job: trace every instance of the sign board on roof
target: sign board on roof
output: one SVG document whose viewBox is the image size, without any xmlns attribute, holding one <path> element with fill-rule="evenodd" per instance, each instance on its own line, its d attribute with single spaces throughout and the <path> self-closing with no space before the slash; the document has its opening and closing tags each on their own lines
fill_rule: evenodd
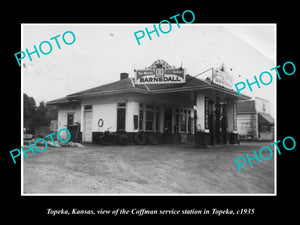
<svg viewBox="0 0 300 225">
<path fill-rule="evenodd" d="M 233 80 L 230 74 L 225 71 L 221 69 L 213 69 L 213 71 L 212 82 L 219 85 L 223 86 L 227 88 L 232 89 L 233 85 Z"/>
<path fill-rule="evenodd" d="M 152 65 L 144 69 L 140 70 L 136 70 L 136 76 L 135 83 L 138 84 L 161 84 L 180 83 L 185 83 L 185 72 L 183 68 L 176 68 L 172 66 L 171 66 L 163 60 L 156 60 Z"/>
</svg>

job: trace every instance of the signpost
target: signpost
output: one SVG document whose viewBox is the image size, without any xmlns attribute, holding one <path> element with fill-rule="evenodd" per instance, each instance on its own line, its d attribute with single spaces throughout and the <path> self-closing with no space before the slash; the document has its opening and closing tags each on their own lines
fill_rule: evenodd
<svg viewBox="0 0 300 225">
<path fill-rule="evenodd" d="M 220 70 L 213 69 L 212 82 L 219 85 L 223 86 L 227 88 L 232 89 L 233 83 L 233 81 L 231 75 L 224 71 Z"/>
</svg>

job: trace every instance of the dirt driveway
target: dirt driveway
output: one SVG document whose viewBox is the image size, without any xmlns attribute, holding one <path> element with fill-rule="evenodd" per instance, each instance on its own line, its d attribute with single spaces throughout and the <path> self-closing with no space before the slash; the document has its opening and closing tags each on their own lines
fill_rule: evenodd
<svg viewBox="0 0 300 225">
<path fill-rule="evenodd" d="M 91 146 L 83 148 L 70 147 L 54 148 L 49 147 L 46 151 L 24 159 L 24 194 L 58 194 L 62 193 L 69 194 L 149 194 L 203 194 L 212 193 L 216 194 L 229 193 L 274 193 L 274 160 L 263 161 L 259 164 L 253 160 L 253 167 L 244 164 L 240 173 L 235 164 L 234 159 L 246 154 L 253 155 L 253 150 L 257 150 L 270 143 L 241 143 L 241 146 L 226 146 L 203 149 L 181 146 L 158 145 L 154 146 Z"/>
</svg>

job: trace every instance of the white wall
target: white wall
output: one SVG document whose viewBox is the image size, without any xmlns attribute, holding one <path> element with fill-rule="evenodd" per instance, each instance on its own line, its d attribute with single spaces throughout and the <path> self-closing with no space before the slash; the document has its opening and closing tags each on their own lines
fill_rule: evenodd
<svg viewBox="0 0 300 225">
<path fill-rule="evenodd" d="M 133 115 L 139 115 L 139 102 L 117 99 L 115 99 L 108 97 L 101 99 L 87 99 L 82 102 L 82 109 L 86 105 L 92 105 L 92 111 L 93 117 L 92 128 L 93 132 L 102 132 L 111 126 L 110 131 L 115 132 L 117 129 L 117 105 L 122 102 L 126 102 L 126 115 L 125 128 L 126 132 L 136 132 L 139 130 L 134 128 L 134 122 Z M 98 127 L 98 120 L 101 118 L 104 122 L 103 128 Z M 80 127 L 83 129 L 83 126 Z M 83 122 L 83 116 L 82 119 Z"/>
<path fill-rule="evenodd" d="M 92 131 L 95 132 L 103 132 L 108 129 L 107 128 L 111 127 L 109 131 L 116 131 L 116 127 L 117 107 L 117 103 L 115 102 L 110 101 L 107 99 L 103 100 L 105 99 L 93 98 L 88 98 L 90 99 L 86 99 L 82 100 L 82 120 L 81 118 L 82 123 L 81 130 L 83 133 L 84 123 L 83 117 L 84 113 L 84 106 L 87 105 L 92 105 Z M 104 121 L 104 123 L 102 127 L 98 127 L 98 122 L 100 118 Z"/>
<path fill-rule="evenodd" d="M 104 104 L 94 104 L 93 107 L 92 113 L 93 117 L 92 121 L 92 131 L 95 132 L 100 131 L 100 132 L 104 131 L 111 126 L 110 131 L 116 131 L 117 127 L 117 103 L 106 103 Z M 98 127 L 98 122 L 100 118 L 104 121 L 103 127 Z"/>
</svg>

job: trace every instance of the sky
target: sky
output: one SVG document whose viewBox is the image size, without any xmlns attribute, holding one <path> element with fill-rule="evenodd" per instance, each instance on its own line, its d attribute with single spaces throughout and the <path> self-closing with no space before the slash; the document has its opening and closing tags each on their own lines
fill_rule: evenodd
<svg viewBox="0 0 300 225">
<path fill-rule="evenodd" d="M 253 24 L 245 26 L 246 25 L 242 25 L 236 24 L 238 25 L 230 25 L 222 26 L 242 39 L 249 44 L 255 48 L 259 51 L 264 55 L 269 58 L 275 62 L 276 60 L 276 38 L 274 26 L 266 25 L 261 25 Z"/>
<path fill-rule="evenodd" d="M 22 24 L 22 52 L 27 48 L 30 52 L 34 50 L 33 45 L 39 46 L 42 41 L 49 41 L 52 45 L 52 52 L 47 55 L 40 54 L 40 58 L 35 54 L 31 55 L 32 62 L 26 56 L 22 63 L 22 91 L 35 99 L 37 105 L 41 101 L 48 101 L 63 97 L 70 94 L 119 80 L 121 72 L 126 72 L 134 78 L 134 69 L 142 69 L 151 65 L 156 59 L 162 59 L 171 65 L 178 67 L 182 65 L 190 75 L 194 76 L 212 67 L 223 63 L 228 68 L 233 68 L 232 73 L 234 83 L 247 79 L 252 80 L 254 75 L 258 75 L 263 71 L 268 71 L 275 66 L 276 52 L 276 28 L 274 24 L 184 24 L 178 28 L 176 24 L 172 24 L 172 30 L 167 34 L 160 33 L 158 38 L 154 32 L 150 41 L 146 34 L 140 41 L 142 45 L 138 45 L 133 33 L 148 27 L 149 31 L 154 24 L 46 24 Z M 270 101 L 274 112 L 275 92 L 275 81 L 272 84 L 253 91 L 245 90 L 243 94 L 262 97 Z M 71 31 L 75 34 L 76 40 L 72 45 L 66 45 L 62 40 L 62 35 L 67 31 Z M 57 48 L 55 41 L 49 39 L 60 34 L 58 39 L 61 49 Z M 66 35 L 67 42 L 70 37 Z M 48 46 L 44 45 L 46 52 Z"/>
</svg>

